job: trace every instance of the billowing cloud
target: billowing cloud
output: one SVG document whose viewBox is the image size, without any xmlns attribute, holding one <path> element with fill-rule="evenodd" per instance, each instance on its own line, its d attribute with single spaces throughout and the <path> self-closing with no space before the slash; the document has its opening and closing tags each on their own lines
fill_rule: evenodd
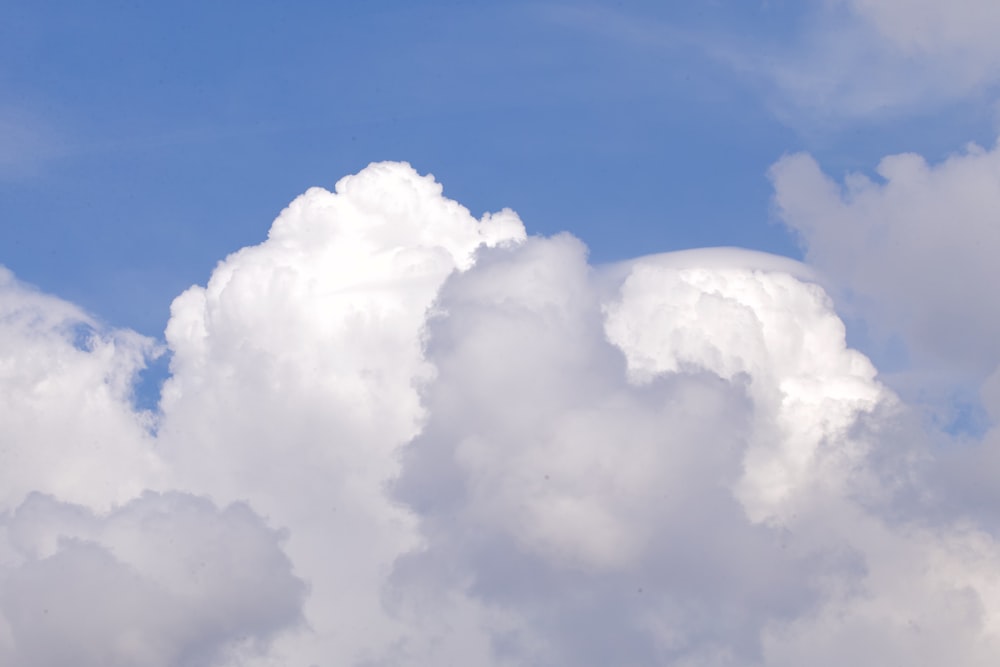
<svg viewBox="0 0 1000 667">
<path fill-rule="evenodd" d="M 998 547 L 988 535 L 960 527 L 926 529 L 890 520 L 893 489 L 872 461 L 876 448 L 891 447 L 874 424 L 899 408 L 895 397 L 877 382 L 871 362 L 844 344 L 844 327 L 804 267 L 743 251 L 684 253 L 642 259 L 596 272 L 586 265 L 584 249 L 570 237 L 530 241 L 513 252 L 483 254 L 474 268 L 446 284 L 430 327 L 429 357 L 440 373 L 427 392 L 428 424 L 408 449 L 397 492 L 421 517 L 426 549 L 399 560 L 394 585 L 400 590 L 459 592 L 522 620 L 494 637 L 509 663 L 750 665 L 843 664 L 865 632 L 890 633 L 875 649 L 885 659 L 932 665 L 957 636 L 968 648 L 966 664 L 987 664 L 997 651 L 996 637 L 972 620 L 997 613 L 990 563 Z M 900 447 L 894 471 L 906 470 L 909 451 Z M 925 635 L 916 643 L 907 635 L 918 624 Z M 824 646 L 828 659 L 811 654 L 809 646 Z M 914 562 L 901 578 L 895 561 Z"/>
<path fill-rule="evenodd" d="M 907 363 L 887 378 L 945 425 L 967 431 L 986 430 L 981 441 L 945 445 L 928 467 L 928 474 L 939 478 L 934 493 L 937 503 L 959 506 L 995 526 L 992 513 L 998 499 L 994 476 L 1000 456 L 1000 432 L 995 427 L 1000 406 L 1000 317 L 995 306 L 1000 273 L 995 258 L 1000 251 L 1000 148 L 985 149 L 974 145 L 934 165 L 915 153 L 888 156 L 877 165 L 875 178 L 855 173 L 847 174 L 841 184 L 824 173 L 811 155 L 788 155 L 771 168 L 777 214 L 783 223 L 800 236 L 808 261 L 824 275 L 824 281 L 837 295 L 842 306 L 865 325 L 876 347 L 899 347 Z M 954 396 L 964 404 L 956 411 Z"/>
<path fill-rule="evenodd" d="M 274 222 L 266 242 L 234 254 L 218 265 L 206 287 L 193 287 L 175 300 L 165 337 L 173 353 L 172 374 L 163 391 L 160 437 L 179 486 L 229 501 L 247 498 L 276 524 L 292 528 L 286 549 L 313 589 L 306 610 L 308 624 L 318 631 L 307 649 L 291 649 L 298 660 L 321 663 L 331 655 L 356 655 L 392 640 L 398 632 L 380 610 L 380 585 L 398 554 L 417 544 L 413 515 L 386 496 L 385 487 L 398 472 L 398 449 L 418 432 L 424 413 L 416 386 L 434 372 L 421 353 L 426 313 L 443 281 L 454 271 L 470 267 L 476 249 L 522 240 L 525 231 L 518 217 L 508 210 L 476 220 L 456 202 L 443 198 L 441 185 L 399 164 L 379 164 L 339 182 L 334 193 L 316 187 L 295 200 Z"/>
<path fill-rule="evenodd" d="M 502 639 L 512 665 L 539 659 L 547 664 L 648 664 L 685 659 L 703 661 L 727 654 L 744 661 L 760 659 L 759 630 L 765 622 L 804 611 L 813 603 L 808 562 L 782 549 L 782 531 L 750 519 L 737 495 L 756 409 L 749 391 L 751 376 L 713 373 L 718 356 L 678 331 L 711 293 L 697 286 L 698 272 L 679 272 L 652 259 L 632 266 L 619 294 L 606 303 L 579 241 L 567 236 L 531 240 L 513 252 L 483 254 L 474 269 L 445 285 L 439 304 L 442 314 L 431 322 L 428 354 L 440 373 L 427 392 L 429 423 L 408 449 L 397 492 L 421 516 L 427 549 L 400 561 L 396 583 L 403 589 L 432 580 L 439 589 L 457 588 L 486 604 L 518 615 L 523 622 Z M 726 307 L 740 308 L 739 298 L 721 294 L 702 324 L 707 330 L 726 321 Z M 657 360 L 663 344 L 681 350 L 683 368 L 641 368 L 649 359 Z M 652 311 L 665 314 L 676 330 L 647 321 Z M 688 293 L 675 288 L 687 278 L 695 284 Z M 752 271 L 738 270 L 737 277 L 753 281 Z M 738 560 L 721 556 L 729 550 L 743 554 Z"/>
<path fill-rule="evenodd" d="M 215 664 L 219 658 L 268 639 L 274 632 L 297 621 L 304 584 L 292 575 L 290 562 L 280 549 L 280 535 L 269 529 L 247 506 L 232 506 L 220 511 L 207 500 L 176 493 L 164 495 L 147 493 L 104 516 L 96 516 L 87 509 L 36 493 L 31 495 L 0 524 L 6 542 L 0 567 L 0 656 L 5 664 L 53 667 L 70 664 L 85 666 L 147 665 L 154 667 Z"/>
<path fill-rule="evenodd" d="M 0 451 L 4 460 L 0 468 L 0 512 L 12 509 L 32 490 L 52 494 L 66 501 L 102 508 L 128 500 L 148 488 L 156 488 L 161 465 L 148 431 L 151 416 L 132 410 L 132 383 L 148 356 L 158 353 L 154 341 L 128 331 L 110 331 L 77 307 L 19 283 L 8 270 L 0 267 Z"/>
<path fill-rule="evenodd" d="M 129 387 L 155 344 L 128 332 L 110 331 L 69 304 L 29 290 L 6 275 L 0 287 L 3 389 L 12 407 L 0 426 L 4 446 L 21 452 L 6 468 L 0 540 L 0 655 L 20 664 L 58 664 L 70 649 L 81 664 L 291 665 L 837 665 L 874 656 L 879 663 L 992 665 L 1000 653 L 1000 588 L 994 572 L 1000 544 L 962 503 L 928 513 L 928 498 L 950 482 L 928 473 L 937 455 L 921 433 L 910 439 L 910 409 L 880 381 L 872 362 L 845 343 L 845 328 L 812 270 L 794 261 L 733 249 L 667 254 L 596 268 L 573 236 L 528 237 L 514 212 L 475 217 L 406 164 L 382 163 L 340 181 L 333 192 L 312 188 L 281 213 L 264 242 L 223 259 L 204 287 L 193 287 L 175 300 L 166 334 L 172 369 L 155 416 L 132 408 Z M 816 174 L 802 186 L 830 189 Z"/>
<path fill-rule="evenodd" d="M 771 170 L 778 215 L 802 239 L 808 261 L 826 274 L 870 326 L 884 336 L 898 335 L 918 358 L 975 374 L 987 374 L 1000 363 L 1000 313 L 991 307 L 1000 275 L 995 258 L 1000 251 L 1000 226 L 996 223 L 1000 204 L 1000 148 L 986 150 L 973 145 L 938 164 L 929 164 L 918 154 L 903 154 L 886 157 L 876 166 L 876 180 L 857 173 L 848 174 L 841 185 L 823 173 L 814 159 L 804 154 L 790 155 L 777 162 Z"/>
</svg>

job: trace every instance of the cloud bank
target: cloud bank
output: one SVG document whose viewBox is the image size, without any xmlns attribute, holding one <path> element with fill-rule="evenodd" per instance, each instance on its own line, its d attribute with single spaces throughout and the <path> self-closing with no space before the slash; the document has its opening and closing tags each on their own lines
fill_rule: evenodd
<svg viewBox="0 0 1000 667">
<path fill-rule="evenodd" d="M 529 237 L 515 213 L 506 210 L 477 219 L 406 164 L 382 162 L 341 180 L 333 192 L 314 187 L 281 212 L 265 241 L 223 259 L 204 287 L 194 286 L 174 300 L 166 333 L 172 368 L 155 414 L 133 408 L 135 376 L 159 346 L 129 331 L 110 330 L 72 305 L 0 275 L 0 453 L 0 656 L 5 664 L 153 665 L 830 665 L 874 663 L 994 665 L 1000 653 L 1000 544 L 970 499 L 952 492 L 965 468 L 948 459 L 952 476 L 936 474 L 937 445 L 863 354 L 846 346 L 845 327 L 813 270 L 790 260 L 733 249 L 656 255 L 611 266 L 591 266 L 583 243 L 571 236 Z M 836 243 L 820 238 L 850 204 L 806 158 L 794 156 L 774 167 L 782 215 L 815 241 L 819 267 L 843 275 Z M 885 171 L 938 201 L 950 183 L 901 158 Z M 892 185 L 857 184 L 872 222 Z M 887 279 L 883 286 L 906 326 L 909 305 Z M 859 235 L 869 218 L 850 215 Z M 956 161 L 992 159 L 992 153 L 971 154 Z"/>
</svg>

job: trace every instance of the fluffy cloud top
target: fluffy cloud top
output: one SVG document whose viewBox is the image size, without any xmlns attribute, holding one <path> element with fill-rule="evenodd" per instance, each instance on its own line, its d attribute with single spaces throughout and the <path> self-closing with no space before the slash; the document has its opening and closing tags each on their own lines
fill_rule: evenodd
<svg viewBox="0 0 1000 667">
<path fill-rule="evenodd" d="M 265 242 L 232 255 L 218 265 L 206 287 L 193 287 L 175 300 L 165 337 L 173 353 L 172 374 L 163 391 L 160 437 L 177 486 L 232 501 L 246 498 L 279 525 L 292 528 L 286 550 L 313 587 L 305 613 L 316 638 L 289 649 L 296 659 L 321 663 L 331 655 L 357 655 L 395 640 L 394 622 L 380 611 L 380 584 L 398 554 L 417 544 L 413 516 L 388 498 L 384 488 L 398 472 L 398 449 L 418 432 L 424 413 L 416 386 L 434 373 L 422 355 L 424 320 L 441 284 L 452 272 L 470 267 L 477 247 L 501 246 L 524 239 L 522 222 L 509 210 L 475 220 L 464 207 L 442 196 L 442 186 L 404 165 L 384 163 L 340 180 L 334 193 L 315 187 L 294 201 L 275 221 Z"/>
<path fill-rule="evenodd" d="M 1000 548 L 993 534 L 960 504 L 925 515 L 926 495 L 948 481 L 926 473 L 937 454 L 919 438 L 904 441 L 907 407 L 879 381 L 871 361 L 846 345 L 844 325 L 809 269 L 795 262 L 732 249 L 647 257 L 612 266 L 591 266 L 584 245 L 570 235 L 529 239 L 512 211 L 476 218 L 406 164 L 382 163 L 297 199 L 276 220 L 266 241 L 222 260 L 204 287 L 193 287 L 175 300 L 165 339 L 174 357 L 156 416 L 132 409 L 129 386 L 154 344 L 127 332 L 109 331 L 68 303 L 30 291 L 6 273 L 0 283 L 0 364 L 4 495 L 0 528 L 0 657 L 14 665 L 82 664 L 253 665 L 840 665 L 851 662 L 993 665 L 1000 654 L 1000 591 L 994 567 Z M 776 166 L 776 182 L 800 220 L 831 203 L 847 207 L 826 180 L 796 158 Z"/>
</svg>

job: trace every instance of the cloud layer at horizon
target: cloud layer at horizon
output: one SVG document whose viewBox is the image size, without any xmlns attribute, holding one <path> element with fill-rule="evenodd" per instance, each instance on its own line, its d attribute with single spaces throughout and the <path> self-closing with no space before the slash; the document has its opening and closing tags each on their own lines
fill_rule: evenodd
<svg viewBox="0 0 1000 667">
<path fill-rule="evenodd" d="M 990 199 L 954 193 L 954 181 L 990 187 L 996 153 L 975 150 L 933 168 L 907 155 L 888 158 L 880 169 L 886 185 L 851 179 L 845 196 L 804 156 L 785 158 L 772 171 L 781 216 L 802 235 L 822 278 L 791 260 L 731 249 L 649 256 L 610 266 L 591 266 L 585 245 L 570 235 L 532 237 L 509 209 L 476 219 L 433 180 L 402 163 L 378 163 L 340 181 L 333 192 L 313 187 L 282 211 L 262 244 L 242 249 L 220 262 L 205 285 L 192 287 L 174 300 L 166 336 L 172 367 L 155 414 L 133 407 L 134 381 L 160 345 L 133 332 L 108 329 L 73 305 L 0 275 L 0 526 L 0 657 L 9 664 L 62 665 L 69 653 L 82 665 L 524 665 L 843 665 L 851 662 L 992 665 L 1000 654 L 1000 543 L 983 510 L 998 439 L 992 431 L 953 457 L 946 439 L 880 380 L 873 362 L 849 346 L 830 294 L 862 290 L 887 327 L 956 365 L 954 350 L 997 368 L 989 335 L 964 347 L 915 316 L 919 304 L 983 333 L 995 324 L 981 307 L 952 312 L 961 281 L 913 294 L 891 266 L 876 276 L 878 247 L 857 237 L 891 239 L 911 217 L 897 205 L 921 191 L 929 230 L 960 202 L 969 204 L 946 266 L 962 265 L 976 281 L 989 278 L 988 249 L 973 244 Z M 997 409 L 992 381 L 978 375 L 987 409 Z M 914 246 L 899 262 L 912 266 L 932 250 Z M 978 496 L 965 485 L 974 469 L 984 477 Z M 861 245 L 873 254 L 840 252 Z"/>
</svg>

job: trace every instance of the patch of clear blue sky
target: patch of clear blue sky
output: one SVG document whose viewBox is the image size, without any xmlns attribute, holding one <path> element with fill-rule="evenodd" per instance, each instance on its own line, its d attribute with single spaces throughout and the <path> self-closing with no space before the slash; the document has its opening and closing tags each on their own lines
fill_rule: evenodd
<svg viewBox="0 0 1000 667">
<path fill-rule="evenodd" d="M 730 244 L 798 257 L 795 241 L 770 221 L 768 168 L 782 153 L 809 149 L 834 173 L 870 168 L 883 154 L 913 150 L 935 159 L 971 140 L 992 143 L 992 119 L 977 107 L 957 105 L 931 114 L 812 130 L 806 121 L 791 130 L 771 113 L 767 93 L 710 54 L 718 45 L 764 49 L 793 42 L 809 3 L 736 1 L 548 3 L 490 2 L 55 2 L 15 0 L 4 5 L 0 28 L 0 131 L 30 134 L 17 164 L 0 174 L 0 261 L 28 282 L 80 304 L 107 321 L 159 337 L 171 299 L 192 283 L 204 283 L 216 261 L 242 246 L 261 242 L 272 219 L 292 198 L 312 185 L 327 186 L 377 160 L 405 160 L 444 183 L 446 193 L 478 214 L 508 206 L 519 212 L 531 233 L 570 231 L 585 240 L 597 262 L 668 250 Z"/>
</svg>

